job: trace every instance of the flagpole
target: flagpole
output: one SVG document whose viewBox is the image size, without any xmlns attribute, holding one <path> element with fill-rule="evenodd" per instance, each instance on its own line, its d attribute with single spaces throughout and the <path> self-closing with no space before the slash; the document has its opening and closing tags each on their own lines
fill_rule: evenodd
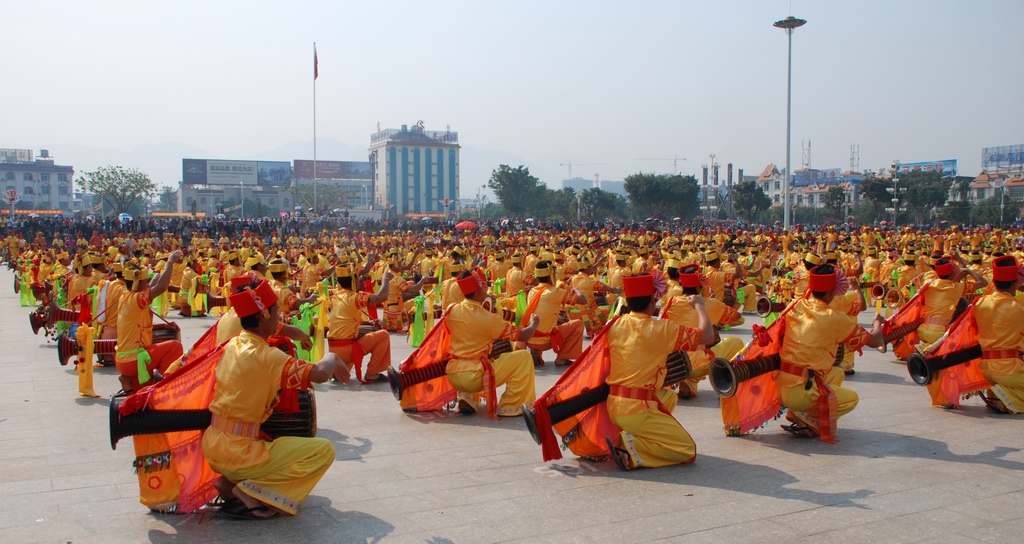
<svg viewBox="0 0 1024 544">
<path fill-rule="evenodd" d="M 316 82 L 318 75 L 318 60 L 316 50 L 316 44 L 314 41 L 314 71 L 313 94 L 313 176 L 314 198 L 314 213 L 318 212 L 317 191 L 317 156 L 316 133 Z"/>
</svg>

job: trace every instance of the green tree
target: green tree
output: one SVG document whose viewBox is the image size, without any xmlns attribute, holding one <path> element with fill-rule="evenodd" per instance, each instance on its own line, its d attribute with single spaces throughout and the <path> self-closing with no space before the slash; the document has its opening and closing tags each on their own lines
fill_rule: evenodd
<svg viewBox="0 0 1024 544">
<path fill-rule="evenodd" d="M 973 220 L 974 224 L 987 224 L 992 226 L 1007 225 L 1013 224 L 1020 216 L 1020 212 L 1021 202 L 1009 197 L 1003 199 L 999 193 L 977 203 L 973 210 Z"/>
<path fill-rule="evenodd" d="M 731 196 L 735 212 L 737 216 L 748 221 L 755 221 L 763 211 L 770 209 L 773 201 L 759 188 L 756 182 L 752 181 L 746 181 L 734 185 L 731 190 Z"/>
<path fill-rule="evenodd" d="M 696 178 L 691 176 L 646 173 L 642 172 L 625 177 L 625 188 L 630 200 L 637 212 L 654 217 L 665 218 L 679 217 L 690 218 L 696 215 L 699 209 L 698 195 L 699 191 Z"/>
<path fill-rule="evenodd" d="M 591 188 L 582 192 L 580 196 L 580 210 L 583 219 L 587 221 L 595 221 L 612 218 L 624 218 L 626 209 L 626 201 L 622 196 L 596 188 Z"/>
<path fill-rule="evenodd" d="M 105 210 L 115 215 L 128 212 L 131 207 L 138 202 L 153 198 L 157 194 L 158 186 L 145 173 L 133 168 L 126 168 L 119 166 L 107 166 L 98 168 L 95 172 L 86 172 L 76 183 L 87 192 L 99 196 L 105 204 Z"/>
<path fill-rule="evenodd" d="M 535 176 L 531 175 L 528 168 L 522 165 L 515 168 L 503 164 L 493 171 L 487 185 L 494 193 L 508 214 L 519 217 L 523 217 L 539 208 L 544 209 L 546 205 L 542 200 L 548 190 Z"/>
<path fill-rule="evenodd" d="M 824 195 L 823 195 L 825 208 L 832 212 L 833 214 L 837 214 L 841 212 L 846 202 L 846 193 L 844 189 L 838 185 L 834 185 L 829 187 Z"/>
<path fill-rule="evenodd" d="M 933 211 L 940 209 L 945 205 L 948 199 L 951 182 L 948 178 L 943 178 L 940 172 L 911 172 L 898 175 L 898 186 L 901 190 L 900 207 L 904 207 L 916 225 L 931 222 Z"/>
<path fill-rule="evenodd" d="M 159 196 L 160 205 L 163 211 L 172 212 L 177 211 L 177 201 L 175 189 L 165 186 L 161 190 Z"/>
<path fill-rule="evenodd" d="M 560 190 L 552 190 L 541 184 L 536 190 L 539 195 L 528 207 L 525 213 L 539 219 L 574 219 L 576 215 L 576 192 L 570 188 L 564 188 Z"/>
<path fill-rule="evenodd" d="M 344 188 L 339 185 L 328 183 L 317 183 L 314 196 L 314 184 L 308 184 L 296 185 L 290 189 L 296 204 L 306 209 L 317 207 L 320 212 L 328 212 L 337 208 L 344 208 L 350 198 L 355 198 L 356 191 Z M 251 201 L 252 211 L 247 204 L 245 209 L 247 217 L 256 213 L 256 203 Z"/>
</svg>

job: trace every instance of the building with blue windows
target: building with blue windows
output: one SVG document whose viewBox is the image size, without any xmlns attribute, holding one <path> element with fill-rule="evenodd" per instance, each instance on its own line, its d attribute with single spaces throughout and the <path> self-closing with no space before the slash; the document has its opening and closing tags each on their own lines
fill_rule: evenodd
<svg viewBox="0 0 1024 544">
<path fill-rule="evenodd" d="M 375 205 L 387 209 L 389 217 L 408 216 L 441 216 L 455 212 L 455 204 L 459 197 L 459 152 L 458 133 L 450 130 L 440 131 L 428 131 L 421 120 L 411 128 L 405 125 L 398 129 L 384 129 L 372 134 L 369 153 L 373 181 Z"/>
</svg>

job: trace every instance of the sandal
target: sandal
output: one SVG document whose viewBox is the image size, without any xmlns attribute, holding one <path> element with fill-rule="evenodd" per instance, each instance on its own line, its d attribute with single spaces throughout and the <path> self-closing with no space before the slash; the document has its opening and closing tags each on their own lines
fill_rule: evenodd
<svg viewBox="0 0 1024 544">
<path fill-rule="evenodd" d="M 225 499 L 223 496 L 219 495 L 216 497 L 207 504 L 207 506 L 212 507 L 219 507 L 222 509 L 226 508 L 237 507 L 237 505 L 242 504 L 242 501 L 234 497 L 230 497 Z"/>
<path fill-rule="evenodd" d="M 798 437 L 805 438 L 815 438 L 817 435 L 811 428 L 794 423 L 790 425 L 782 425 L 781 428 L 786 431 Z"/>
<path fill-rule="evenodd" d="M 222 507 L 218 514 L 218 516 L 233 520 L 255 520 L 259 521 L 273 519 L 278 517 L 279 513 L 266 506 L 259 506 L 251 508 L 244 507 L 239 509 L 226 509 Z M 257 515 L 257 513 L 263 513 L 270 512 L 268 516 Z"/>
<path fill-rule="evenodd" d="M 626 471 L 630 471 L 633 469 L 630 465 L 630 458 L 629 453 L 625 450 L 620 448 L 616 448 L 611 438 L 606 436 L 606 442 L 612 459 L 620 470 Z"/>
</svg>

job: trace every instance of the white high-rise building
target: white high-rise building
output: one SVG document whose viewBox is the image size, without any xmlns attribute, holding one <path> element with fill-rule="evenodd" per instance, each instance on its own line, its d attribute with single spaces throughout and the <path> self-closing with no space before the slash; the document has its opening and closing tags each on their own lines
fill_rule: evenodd
<svg viewBox="0 0 1024 544">
<path fill-rule="evenodd" d="M 389 216 L 442 214 L 455 211 L 455 203 L 459 197 L 459 152 L 458 133 L 450 130 L 440 131 L 426 131 L 421 121 L 410 128 L 404 124 L 400 129 L 384 129 L 372 134 L 369 149 L 376 205 L 389 209 Z M 449 199 L 446 211 L 445 199 Z"/>
</svg>

